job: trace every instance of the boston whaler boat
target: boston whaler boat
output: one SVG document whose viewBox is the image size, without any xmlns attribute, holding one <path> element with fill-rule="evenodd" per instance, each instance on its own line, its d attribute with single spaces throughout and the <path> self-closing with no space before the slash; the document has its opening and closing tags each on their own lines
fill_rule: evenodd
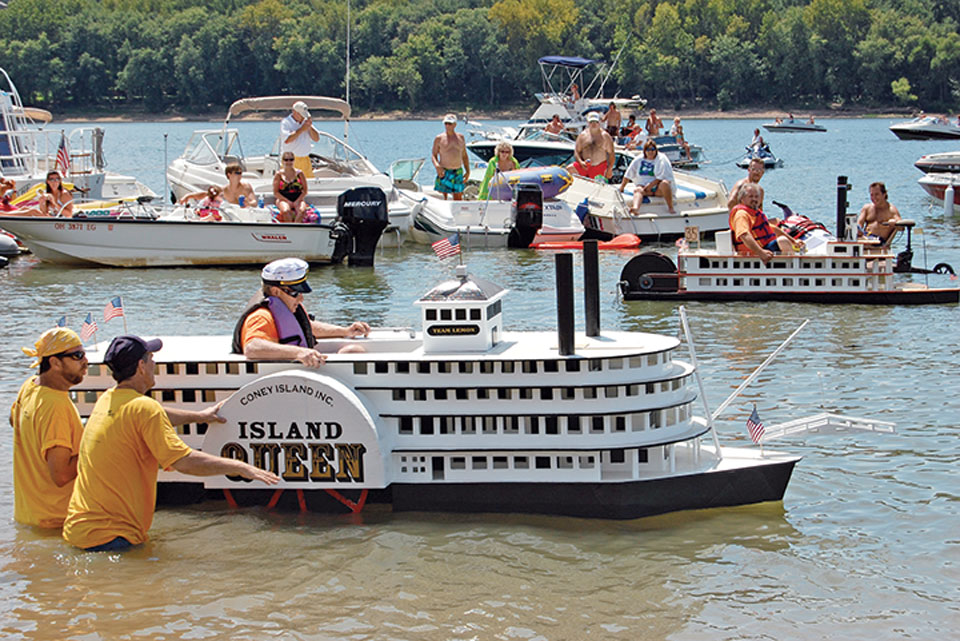
<svg viewBox="0 0 960 641">
<path fill-rule="evenodd" d="M 346 256 L 353 265 L 372 265 L 376 245 L 387 223 L 386 196 L 376 187 L 360 187 L 341 194 L 337 208 L 339 215 L 321 223 L 275 223 L 269 209 L 223 204 L 217 210 L 189 206 L 163 207 L 150 204 L 147 199 L 106 203 L 102 209 L 75 211 L 73 218 L 17 216 L 0 216 L 0 227 L 14 233 L 40 259 L 54 263 L 138 267 L 261 264 L 266 261 L 295 254 L 310 262 L 338 263 Z"/>
<path fill-rule="evenodd" d="M 231 336 L 162 337 L 153 397 L 182 407 L 199 408 L 227 398 L 221 412 L 227 423 L 177 427 L 188 445 L 275 471 L 281 478 L 279 490 L 260 488 L 238 477 L 187 477 L 174 472 L 160 472 L 160 499 L 181 502 L 225 495 L 229 502 L 290 505 L 318 511 L 363 509 L 366 501 L 389 502 L 394 510 L 533 513 L 625 519 L 687 509 L 728 506 L 781 500 L 798 456 L 763 449 L 721 446 L 711 419 L 694 415 L 694 403 L 704 400 L 696 366 L 676 359 L 679 338 L 638 332 L 600 331 L 596 248 L 586 254 L 587 331 L 574 334 L 572 254 L 557 256 L 559 332 L 510 332 L 503 328 L 505 290 L 458 267 L 456 277 L 429 290 L 417 302 L 423 330 L 376 330 L 357 342 L 365 352 L 337 353 L 344 339 L 320 340 L 318 348 L 330 355 L 322 368 L 311 370 L 289 362 L 253 362 L 231 352 Z M 88 416 L 98 396 L 113 384 L 107 368 L 97 361 L 107 347 L 105 342 L 87 353 L 92 362 L 86 379 L 71 391 L 83 416 Z"/>
<path fill-rule="evenodd" d="M 313 142 L 310 157 L 314 176 L 308 179 L 308 192 L 305 199 L 324 220 L 336 217 L 336 208 L 340 195 L 347 190 L 359 187 L 377 187 L 387 195 L 388 225 L 380 241 L 386 246 L 395 246 L 402 243 L 412 222 L 412 215 L 408 205 L 401 203 L 389 177 L 374 166 L 372 162 L 345 142 L 351 109 L 349 104 L 341 99 L 318 96 L 271 96 L 239 99 L 230 106 L 222 128 L 195 131 L 181 156 L 172 161 L 166 172 L 174 201 L 187 194 L 204 191 L 211 185 L 225 184 L 225 167 L 231 163 L 239 163 L 243 169 L 242 180 L 249 183 L 268 208 L 273 205 L 273 177 L 281 167 L 279 134 L 270 152 L 259 156 L 244 155 L 237 128 L 228 128 L 231 118 L 249 112 L 275 111 L 289 112 L 297 101 L 302 101 L 314 112 L 335 113 L 344 120 L 344 140 L 319 130 L 319 141 Z"/>
<path fill-rule="evenodd" d="M 878 246 L 876 241 L 857 237 L 856 212 L 848 214 L 846 196 L 849 186 L 842 175 L 838 181 L 837 236 L 833 236 L 808 219 L 796 222 L 806 247 L 804 253 L 789 255 L 775 255 L 766 265 L 758 256 L 735 253 L 729 231 L 716 233 L 716 249 L 687 246 L 680 247 L 676 263 L 661 253 L 647 252 L 634 258 L 625 265 L 621 273 L 619 287 L 625 300 L 740 300 L 757 301 L 776 300 L 820 303 L 909 304 L 957 303 L 960 299 L 960 287 L 929 287 L 923 283 L 897 281 L 894 273 L 953 274 L 953 268 L 943 262 L 930 270 L 913 267 L 909 233 L 915 222 L 903 219 L 899 225 L 907 230 L 907 248 L 897 256 Z M 792 218 L 785 218 L 786 225 L 794 224 Z"/>
</svg>

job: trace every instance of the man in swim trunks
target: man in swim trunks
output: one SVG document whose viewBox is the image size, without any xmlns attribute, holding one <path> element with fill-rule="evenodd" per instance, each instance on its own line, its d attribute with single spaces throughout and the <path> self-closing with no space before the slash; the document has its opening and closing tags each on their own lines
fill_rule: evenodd
<svg viewBox="0 0 960 641">
<path fill-rule="evenodd" d="M 605 124 L 607 133 L 614 138 L 618 135 L 621 123 L 621 115 L 614 102 L 610 102 L 608 109 L 602 120 Z"/>
<path fill-rule="evenodd" d="M 437 174 L 435 190 L 443 194 L 445 201 L 448 194 L 453 194 L 453 199 L 457 201 L 462 200 L 465 182 L 470 178 L 470 166 L 464 136 L 454 131 L 458 120 L 455 114 L 449 113 L 444 116 L 443 122 L 445 129 L 444 133 L 437 135 L 434 141 L 432 151 L 432 158 Z"/>
<path fill-rule="evenodd" d="M 656 109 L 652 108 L 648 116 L 646 123 L 646 128 L 648 137 L 655 137 L 660 135 L 660 131 L 664 126 L 662 121 L 657 114 Z"/>
<path fill-rule="evenodd" d="M 599 176 L 604 177 L 607 181 L 611 178 L 614 164 L 614 143 L 610 135 L 601 127 L 599 114 L 591 111 L 587 116 L 588 127 L 578 135 L 575 146 L 575 161 L 572 166 L 572 171 L 582 176 L 593 179 Z"/>
<path fill-rule="evenodd" d="M 765 263 L 769 262 L 775 254 L 794 254 L 794 244 L 803 245 L 802 241 L 792 239 L 775 224 L 770 222 L 760 208 L 760 187 L 753 183 L 746 183 L 741 190 L 740 203 L 733 207 L 729 216 L 729 224 L 734 240 L 734 249 L 741 254 L 755 254 Z"/>
<path fill-rule="evenodd" d="M 869 187 L 871 202 L 863 206 L 857 220 L 858 227 L 861 231 L 861 236 L 874 237 L 880 240 L 883 246 L 888 246 L 897 229 L 895 223 L 901 219 L 898 209 L 887 200 L 887 192 L 884 182 L 874 182 Z"/>
<path fill-rule="evenodd" d="M 741 195 L 743 186 L 749 183 L 756 185 L 759 189 L 760 199 L 759 209 L 763 209 L 764 192 L 763 188 L 758 185 L 765 172 L 764 161 L 759 158 L 752 158 L 748 165 L 748 172 L 747 176 L 737 181 L 729 192 L 727 205 L 729 211 L 741 202 Z"/>
</svg>

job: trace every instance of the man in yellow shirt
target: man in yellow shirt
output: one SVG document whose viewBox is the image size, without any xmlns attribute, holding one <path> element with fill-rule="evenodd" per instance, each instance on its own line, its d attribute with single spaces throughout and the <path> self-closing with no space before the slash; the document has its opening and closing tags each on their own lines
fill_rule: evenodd
<svg viewBox="0 0 960 641">
<path fill-rule="evenodd" d="M 58 326 L 43 333 L 32 348 L 23 348 L 24 352 L 37 359 L 30 367 L 39 367 L 39 374 L 24 382 L 10 411 L 10 422 L 14 431 L 14 452 L 13 456 L 15 501 L 14 518 L 18 522 L 43 528 L 60 528 L 65 517 L 77 470 L 77 458 L 83 427 L 80 416 L 68 393 L 69 389 L 83 381 L 88 364 L 81 340 L 75 331 Z"/>
<path fill-rule="evenodd" d="M 77 479 L 63 527 L 63 538 L 71 544 L 89 551 L 119 550 L 145 542 L 154 515 L 158 466 L 197 476 L 225 474 L 238 476 L 274 485 L 280 480 L 275 474 L 236 460 L 228 459 L 193 450 L 178 437 L 162 405 L 145 394 L 155 385 L 153 353 L 162 348 L 160 339 L 148 341 L 136 336 L 127 335 L 114 338 L 104 355 L 104 362 L 110 369 L 117 384 L 99 398 L 88 420 L 80 445 Z"/>
</svg>

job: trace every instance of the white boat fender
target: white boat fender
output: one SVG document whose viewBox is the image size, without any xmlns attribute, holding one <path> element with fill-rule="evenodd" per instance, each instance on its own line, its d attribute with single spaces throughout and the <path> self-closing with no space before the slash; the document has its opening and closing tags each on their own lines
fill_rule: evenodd
<svg viewBox="0 0 960 641">
<path fill-rule="evenodd" d="M 944 204 L 943 208 L 944 216 L 949 217 L 953 216 L 954 212 L 954 205 L 955 189 L 952 180 L 947 186 L 944 193 Z"/>
</svg>

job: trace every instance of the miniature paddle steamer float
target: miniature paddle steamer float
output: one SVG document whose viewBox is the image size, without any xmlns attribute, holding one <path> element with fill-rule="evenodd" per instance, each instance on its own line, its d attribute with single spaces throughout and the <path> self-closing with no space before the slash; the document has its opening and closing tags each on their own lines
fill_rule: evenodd
<svg viewBox="0 0 960 641">
<path fill-rule="evenodd" d="M 423 330 L 378 330 L 362 341 L 364 353 L 336 353 L 348 340 L 320 340 L 320 349 L 331 355 L 321 368 L 309 370 L 283 362 L 253 362 L 230 352 L 231 336 L 162 337 L 164 348 L 155 354 L 157 373 L 153 397 L 177 407 L 200 408 L 227 398 L 221 412 L 227 423 L 181 427 L 183 440 L 195 448 L 243 460 L 277 472 L 290 505 L 318 511 L 362 508 L 365 501 L 390 501 L 393 510 L 532 513 L 626 519 L 686 509 L 719 507 L 781 500 L 798 456 L 757 449 L 721 447 L 709 419 L 694 414 L 696 367 L 675 357 L 681 342 L 675 336 L 600 330 L 595 245 L 588 270 L 586 333 L 574 333 L 572 254 L 558 255 L 558 332 L 510 332 L 503 329 L 503 302 L 506 291 L 459 268 L 455 278 L 431 289 L 418 302 Z M 252 489 L 246 480 L 207 476 L 202 486 L 196 477 L 160 472 L 160 495 L 178 499 L 210 497 L 276 503 L 274 489 Z M 106 345 L 91 351 L 90 373 L 74 394 L 82 415 L 88 416 L 99 394 L 113 383 L 105 367 L 95 361 Z"/>
<path fill-rule="evenodd" d="M 908 235 L 915 222 L 904 220 L 898 225 L 907 229 L 908 248 L 896 256 L 879 246 L 876 240 L 857 238 L 856 214 L 847 214 L 846 192 L 850 188 L 844 176 L 838 180 L 837 235 L 815 230 L 805 234 L 806 250 L 803 254 L 777 255 L 766 264 L 757 256 L 736 253 L 733 249 L 729 230 L 716 233 L 716 249 L 687 246 L 680 247 L 676 263 L 661 253 L 647 252 L 635 257 L 623 267 L 618 285 L 625 300 L 791 301 L 796 302 L 880 304 L 924 304 L 957 303 L 960 299 L 960 287 L 930 287 L 922 283 L 898 281 L 894 273 L 928 273 L 953 274 L 953 268 L 942 262 L 932 270 L 913 268 Z"/>
</svg>

